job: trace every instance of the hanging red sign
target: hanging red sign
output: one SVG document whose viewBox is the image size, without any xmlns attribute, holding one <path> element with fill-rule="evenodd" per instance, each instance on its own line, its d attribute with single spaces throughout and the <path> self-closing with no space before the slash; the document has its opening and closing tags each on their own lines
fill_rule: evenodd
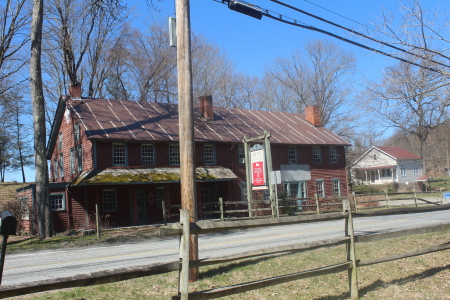
<svg viewBox="0 0 450 300">
<path fill-rule="evenodd" d="M 258 189 L 265 188 L 266 184 L 265 159 L 264 161 L 264 150 L 255 150 L 257 151 L 252 151 L 250 152 L 251 156 L 251 166 L 252 182 L 254 189 Z"/>
</svg>

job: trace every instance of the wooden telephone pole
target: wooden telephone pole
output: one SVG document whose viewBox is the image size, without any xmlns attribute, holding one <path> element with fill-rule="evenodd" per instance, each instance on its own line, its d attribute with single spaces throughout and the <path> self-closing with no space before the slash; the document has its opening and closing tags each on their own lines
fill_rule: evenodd
<svg viewBox="0 0 450 300">
<path fill-rule="evenodd" d="M 177 56 L 178 78 L 178 91 L 179 125 L 180 165 L 181 183 L 181 208 L 190 211 L 190 222 L 197 222 L 196 194 L 195 145 L 194 137 L 193 115 L 192 71 L 191 48 L 190 13 L 190 9 L 189 0 L 176 0 L 177 40 Z M 189 260 L 198 260 L 198 235 L 190 235 L 190 239 Z M 190 268 L 189 281 L 196 281 L 198 277 L 198 268 Z"/>
</svg>

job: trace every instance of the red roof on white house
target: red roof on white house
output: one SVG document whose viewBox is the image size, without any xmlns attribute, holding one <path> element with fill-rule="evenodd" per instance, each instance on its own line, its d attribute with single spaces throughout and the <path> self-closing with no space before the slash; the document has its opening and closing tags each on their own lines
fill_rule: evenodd
<svg viewBox="0 0 450 300">
<path fill-rule="evenodd" d="M 421 159 L 421 157 L 414 154 L 400 147 L 383 147 L 375 146 L 373 147 L 396 159 Z"/>
</svg>

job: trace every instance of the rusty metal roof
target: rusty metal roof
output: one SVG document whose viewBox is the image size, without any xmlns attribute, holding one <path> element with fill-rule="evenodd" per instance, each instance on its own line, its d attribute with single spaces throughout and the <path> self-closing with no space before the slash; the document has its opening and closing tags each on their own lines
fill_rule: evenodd
<svg viewBox="0 0 450 300">
<path fill-rule="evenodd" d="M 179 141 L 178 105 L 174 104 L 102 99 L 84 98 L 80 101 L 67 100 L 67 106 L 75 115 L 79 119 L 86 134 L 89 139 L 139 141 L 161 141 L 174 142 Z M 194 123 L 195 141 L 200 142 L 241 142 L 247 133 L 250 137 L 262 135 L 267 128 L 271 134 L 271 143 L 284 144 L 338 145 L 348 146 L 349 143 L 324 127 L 315 127 L 305 120 L 305 115 L 301 113 L 292 113 L 274 112 L 232 108 L 214 108 L 214 120 L 207 120 L 201 116 L 199 109 L 194 107 Z"/>
</svg>

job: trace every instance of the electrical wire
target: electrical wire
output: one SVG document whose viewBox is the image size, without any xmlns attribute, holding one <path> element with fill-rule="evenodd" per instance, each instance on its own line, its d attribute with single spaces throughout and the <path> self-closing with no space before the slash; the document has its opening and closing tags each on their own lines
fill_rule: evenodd
<svg viewBox="0 0 450 300">
<path fill-rule="evenodd" d="M 246 3 L 256 8 L 261 10 L 263 16 L 265 16 L 284 23 L 295 26 L 314 31 L 322 33 L 364 49 L 404 62 L 424 69 L 444 75 L 446 75 L 441 71 L 432 67 L 428 67 L 394 55 L 368 46 L 351 40 L 316 27 L 307 24 L 286 16 L 267 9 L 261 7 L 256 5 L 250 4 L 244 1 L 238 0 L 241 2 Z M 222 4 L 228 4 L 230 0 L 212 0 Z M 275 0 L 269 0 L 279 4 L 283 5 L 281 1 Z M 409 53 L 405 50 L 399 48 L 402 51 Z M 341 27 L 337 23 L 335 26 Z M 450 67 L 444 64 L 445 67 Z M 329 21 L 323 19 L 327 22 L 331 22 Z M 294 7 L 293 9 L 298 10 Z M 389 46 L 396 47 L 391 45 Z"/>
<path fill-rule="evenodd" d="M 278 0 L 269 0 L 271 1 L 291 9 L 309 16 L 334 26 L 352 33 L 363 37 L 370 40 L 381 44 L 407 54 L 415 56 L 419 58 L 428 60 L 434 63 L 445 67 L 450 68 L 450 66 L 440 62 L 429 59 L 423 56 L 413 52 L 411 52 L 390 44 L 376 39 L 351 29 L 330 21 L 300 9 Z"/>
</svg>

